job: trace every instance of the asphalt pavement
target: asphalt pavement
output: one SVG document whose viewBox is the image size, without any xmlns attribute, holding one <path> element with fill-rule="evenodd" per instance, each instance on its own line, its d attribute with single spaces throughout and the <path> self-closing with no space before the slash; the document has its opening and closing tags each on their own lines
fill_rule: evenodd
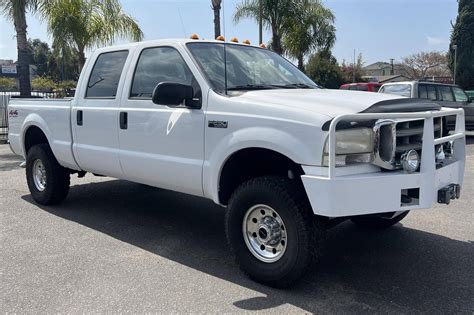
<svg viewBox="0 0 474 315">
<path fill-rule="evenodd" d="M 34 203 L 27 189 L 24 172 L 19 166 L 21 159 L 10 152 L 8 145 L 0 145 L 0 313 L 165 312 L 196 312 L 205 313 L 253 311 L 287 313 L 317 312 L 324 313 L 363 313 L 367 312 L 402 313 L 474 313 L 474 137 L 471 133 L 468 139 L 466 174 L 462 197 L 448 206 L 438 204 L 434 209 L 413 211 L 399 224 L 385 231 L 364 231 L 347 222 L 330 230 L 323 258 L 300 283 L 290 290 L 277 290 L 253 282 L 240 272 L 229 251 L 224 234 L 224 209 L 206 200 L 119 180 L 89 175 L 81 179 L 73 176 L 71 191 L 66 201 L 58 207 L 43 207 Z"/>
</svg>

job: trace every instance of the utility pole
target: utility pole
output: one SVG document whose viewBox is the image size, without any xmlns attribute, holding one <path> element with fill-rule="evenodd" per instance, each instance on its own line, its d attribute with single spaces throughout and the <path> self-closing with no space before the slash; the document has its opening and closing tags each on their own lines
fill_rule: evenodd
<svg viewBox="0 0 474 315">
<path fill-rule="evenodd" d="M 263 15 L 263 0 L 259 0 L 259 45 L 263 43 L 263 21 L 262 23 Z"/>
<path fill-rule="evenodd" d="M 458 45 L 454 44 L 452 45 L 452 49 L 454 49 L 454 68 L 453 79 L 455 85 L 456 83 L 456 75 L 457 59 L 457 46 Z"/>
<path fill-rule="evenodd" d="M 356 50 L 354 47 L 353 58 L 353 78 L 352 82 L 355 83 L 356 77 L 356 72 L 355 74 L 356 68 Z"/>
<path fill-rule="evenodd" d="M 390 58 L 391 68 L 390 75 L 394 75 L 394 58 Z"/>
</svg>

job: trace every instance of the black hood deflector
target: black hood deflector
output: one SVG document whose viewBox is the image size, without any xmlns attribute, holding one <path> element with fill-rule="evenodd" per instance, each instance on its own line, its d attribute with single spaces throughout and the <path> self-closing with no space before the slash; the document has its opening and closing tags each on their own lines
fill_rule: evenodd
<svg viewBox="0 0 474 315">
<path fill-rule="evenodd" d="M 435 103 L 428 100 L 420 99 L 412 99 L 409 98 L 405 99 L 397 99 L 381 101 L 376 103 L 364 110 L 359 113 L 393 113 L 414 112 L 437 111 L 441 109 L 440 105 Z M 322 130 L 327 131 L 331 123 L 332 119 L 323 124 Z M 345 124 L 342 121 L 341 124 Z"/>
<path fill-rule="evenodd" d="M 435 111 L 439 111 L 441 108 L 441 106 L 435 103 L 428 100 L 420 99 L 394 99 L 392 100 L 387 100 L 375 103 L 371 106 L 360 113 L 379 113 L 402 112 L 414 112 Z"/>
</svg>

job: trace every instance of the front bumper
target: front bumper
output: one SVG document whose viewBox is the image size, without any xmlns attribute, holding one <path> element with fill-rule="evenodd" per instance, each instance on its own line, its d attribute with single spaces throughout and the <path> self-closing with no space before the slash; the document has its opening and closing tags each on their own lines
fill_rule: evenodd
<svg viewBox="0 0 474 315">
<path fill-rule="evenodd" d="M 438 201 L 438 191 L 449 185 L 453 184 L 462 186 L 464 173 L 465 153 L 464 116 L 462 110 L 452 110 L 444 109 L 439 112 L 387 114 L 379 114 L 380 118 L 414 118 L 414 114 L 420 118 L 425 119 L 420 170 L 416 173 L 409 174 L 402 171 L 395 171 L 383 172 L 379 169 L 374 168 L 369 172 L 356 172 L 349 172 L 342 167 L 337 168 L 331 159 L 335 160 L 334 147 L 334 142 L 331 143 L 331 132 L 335 133 L 335 126 L 338 121 L 350 119 L 363 119 L 375 114 L 363 114 L 337 117 L 331 124 L 329 139 L 329 167 L 325 168 L 304 167 L 306 174 L 301 177 L 313 210 L 315 214 L 330 217 L 339 217 L 429 208 Z M 457 115 L 457 120 L 456 129 L 453 135 L 435 139 L 433 129 L 433 118 L 444 115 Z M 441 167 L 436 165 L 435 145 L 452 141 L 454 152 L 450 159 Z"/>
</svg>

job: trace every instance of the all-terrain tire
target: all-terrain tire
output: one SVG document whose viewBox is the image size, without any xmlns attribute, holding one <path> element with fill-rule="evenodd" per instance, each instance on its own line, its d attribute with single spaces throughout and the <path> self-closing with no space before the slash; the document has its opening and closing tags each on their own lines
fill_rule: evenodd
<svg viewBox="0 0 474 315">
<path fill-rule="evenodd" d="M 29 189 L 34 200 L 41 205 L 49 205 L 58 204 L 66 198 L 69 191 L 70 181 L 70 174 L 68 170 L 60 165 L 56 159 L 48 144 L 39 144 L 30 148 L 27 154 L 26 163 L 26 178 Z M 35 183 L 35 163 L 40 163 L 45 174 L 44 185 Z"/>
<path fill-rule="evenodd" d="M 296 282 L 317 259 L 320 255 L 326 232 L 324 224 L 316 219 L 301 186 L 296 185 L 295 181 L 283 177 L 270 176 L 251 179 L 238 187 L 231 197 L 226 215 L 226 232 L 229 245 L 241 269 L 251 278 L 256 281 L 273 287 L 282 288 L 290 286 Z M 258 258 L 251 251 L 245 240 L 243 223 L 248 210 L 257 205 L 265 205 L 275 210 L 281 218 L 284 224 L 287 237 L 285 250 L 278 260 L 274 262 L 265 262 Z"/>
<path fill-rule="evenodd" d="M 409 211 L 405 211 L 397 216 L 390 218 L 386 218 L 387 214 L 375 215 L 369 215 L 359 216 L 351 218 L 351 221 L 358 226 L 363 228 L 372 229 L 383 229 L 388 228 L 394 225 L 399 222 L 403 219 L 408 215 Z"/>
</svg>

